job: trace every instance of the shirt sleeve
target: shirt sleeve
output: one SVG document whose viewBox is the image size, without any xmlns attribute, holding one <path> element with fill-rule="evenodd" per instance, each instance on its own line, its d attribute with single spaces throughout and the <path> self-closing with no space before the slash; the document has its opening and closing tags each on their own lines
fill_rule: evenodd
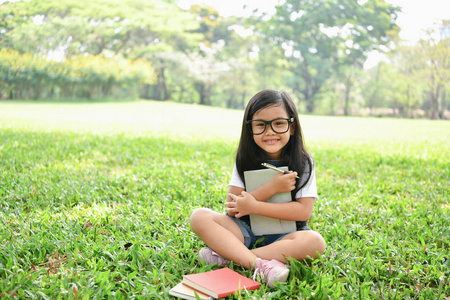
<svg viewBox="0 0 450 300">
<path fill-rule="evenodd" d="M 318 201 L 318 196 L 317 189 L 315 173 L 315 169 L 313 168 L 311 175 L 308 181 L 305 186 L 296 193 L 295 197 L 296 199 L 306 197 L 314 197 L 314 201 Z"/>
<path fill-rule="evenodd" d="M 235 163 L 233 170 L 231 178 L 229 185 L 230 186 L 234 186 L 245 189 L 245 186 L 243 181 L 239 175 L 236 164 Z"/>
</svg>

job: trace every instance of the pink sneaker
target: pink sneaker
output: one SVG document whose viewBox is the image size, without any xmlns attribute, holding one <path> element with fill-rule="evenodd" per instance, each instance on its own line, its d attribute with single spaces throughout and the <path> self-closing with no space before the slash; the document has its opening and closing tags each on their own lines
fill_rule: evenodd
<svg viewBox="0 0 450 300">
<path fill-rule="evenodd" d="M 258 274 L 263 282 L 267 282 L 270 288 L 272 288 L 275 286 L 273 284 L 277 282 L 286 282 L 289 275 L 290 270 L 288 269 L 286 265 L 281 262 L 274 259 L 270 261 L 257 258 L 255 262 L 256 268 L 253 277 L 254 281 Z"/>
<path fill-rule="evenodd" d="M 219 266 L 224 266 L 228 265 L 232 262 L 231 261 L 224 258 L 220 255 L 212 250 L 212 249 L 208 247 L 203 247 L 199 252 L 199 257 L 207 264 L 216 264 Z"/>
</svg>

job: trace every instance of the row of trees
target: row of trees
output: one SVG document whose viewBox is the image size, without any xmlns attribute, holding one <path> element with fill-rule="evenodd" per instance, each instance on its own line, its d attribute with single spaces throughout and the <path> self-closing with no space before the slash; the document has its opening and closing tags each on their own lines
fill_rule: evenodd
<svg viewBox="0 0 450 300">
<path fill-rule="evenodd" d="M 52 81 L 53 76 L 35 72 L 46 79 L 33 78 L 34 84 L 20 73 L 9 71 L 8 76 L 0 75 L 0 91 L 4 96 L 17 98 L 80 97 L 110 95 L 113 90 L 127 90 L 130 95 L 139 94 L 142 98 L 214 105 L 233 108 L 243 108 L 250 96 L 259 90 L 267 87 L 287 90 L 294 95 L 303 111 L 325 113 L 360 113 L 365 109 L 375 115 L 385 110 L 409 118 L 418 108 L 430 117 L 444 117 L 447 107 L 449 38 L 424 40 L 418 45 L 402 48 L 398 40 L 399 27 L 395 23 L 400 8 L 390 5 L 383 0 L 287 0 L 280 2 L 272 16 L 256 11 L 248 18 L 222 17 L 214 8 L 203 5 L 194 5 L 187 11 L 178 8 L 176 0 L 30 0 L 4 3 L 0 10 L 0 41 L 3 49 L 11 49 L 17 52 L 1 52 L 21 56 L 25 61 L 34 59 L 41 64 L 59 59 L 58 67 L 72 69 L 74 61 L 95 67 L 86 68 L 83 80 L 78 79 L 73 82 L 64 76 Z M 370 71 L 362 68 L 369 53 L 376 50 L 386 52 L 393 49 L 391 62 L 380 64 Z M 1 56 L 0 68 L 9 68 Z M 52 85 L 65 92 L 55 93 Z M 37 91 L 38 87 L 44 87 L 47 92 Z M 124 93 L 115 93 L 122 98 Z M 99 68 L 105 66 L 106 73 Z M 73 89 L 64 88 L 69 84 Z M 409 58 L 413 51 L 414 59 Z"/>
<path fill-rule="evenodd" d="M 0 54 L 0 83 L 3 90 L 9 91 L 8 98 L 30 98 L 34 99 L 49 98 L 94 98 L 112 96 L 122 88 L 128 93 L 143 84 L 153 84 L 155 80 L 155 75 L 152 71 L 152 67 L 147 61 L 139 60 L 134 61 L 105 59 L 101 55 L 95 56 L 77 56 L 69 58 L 63 62 L 58 62 L 41 58 L 28 54 L 20 54 L 14 50 L 1 49 Z"/>
<path fill-rule="evenodd" d="M 450 38 L 438 40 L 432 31 L 428 31 L 428 39 L 423 39 L 415 46 L 399 46 L 389 53 L 389 63 L 385 62 L 378 64 L 375 68 L 368 70 L 360 80 L 363 84 L 361 93 L 365 98 L 364 105 L 371 109 L 386 106 L 392 108 L 393 113 L 403 117 L 428 117 L 434 119 L 450 119 L 448 112 L 449 98 L 447 91 L 450 86 Z"/>
</svg>

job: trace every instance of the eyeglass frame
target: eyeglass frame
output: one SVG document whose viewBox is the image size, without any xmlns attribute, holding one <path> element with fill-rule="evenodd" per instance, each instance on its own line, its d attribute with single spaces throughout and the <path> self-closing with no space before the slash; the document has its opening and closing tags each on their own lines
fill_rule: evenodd
<svg viewBox="0 0 450 300">
<path fill-rule="evenodd" d="M 290 125 L 295 122 L 294 116 L 290 118 L 278 118 L 268 121 L 263 120 L 259 119 L 255 120 L 247 120 L 246 122 L 248 129 L 252 135 L 259 135 L 263 134 L 266 130 L 268 125 L 270 125 L 271 129 L 276 133 L 280 134 L 287 133 L 285 132 L 289 131 Z M 272 123 L 272 122 L 276 120 L 284 120 L 288 121 L 288 125 L 286 131 L 280 132 L 277 131 L 273 128 Z M 254 133 L 251 127 L 252 122 L 256 122 L 254 121 L 263 122 L 265 125 L 264 130 L 260 133 Z"/>
</svg>

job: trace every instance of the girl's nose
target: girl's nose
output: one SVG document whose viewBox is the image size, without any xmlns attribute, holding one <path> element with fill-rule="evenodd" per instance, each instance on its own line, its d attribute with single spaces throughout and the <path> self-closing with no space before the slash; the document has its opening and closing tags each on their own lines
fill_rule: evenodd
<svg viewBox="0 0 450 300">
<path fill-rule="evenodd" d="M 265 132 L 267 134 L 273 134 L 275 133 L 273 129 L 272 128 L 271 124 L 267 124 L 266 127 L 267 125 Z"/>
</svg>

